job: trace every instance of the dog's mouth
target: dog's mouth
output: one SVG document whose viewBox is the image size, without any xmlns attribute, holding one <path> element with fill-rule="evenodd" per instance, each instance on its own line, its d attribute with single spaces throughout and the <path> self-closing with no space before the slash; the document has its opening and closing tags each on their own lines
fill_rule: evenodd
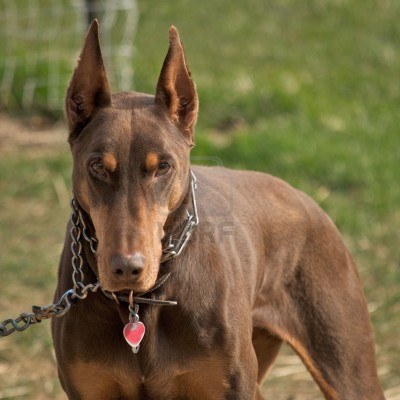
<svg viewBox="0 0 400 400">
<path fill-rule="evenodd" d="M 114 284 L 107 283 L 107 281 L 100 278 L 101 287 L 105 290 L 112 293 L 117 293 L 125 296 L 131 292 L 137 294 L 141 294 L 146 292 L 152 288 L 155 284 L 156 280 L 145 284 L 140 282 L 127 284 L 121 283 L 122 284 L 116 283 L 112 283 Z"/>
<path fill-rule="evenodd" d="M 101 284 L 102 289 L 109 297 L 113 297 L 116 301 L 118 299 L 122 299 L 126 302 L 129 296 L 139 297 L 145 295 L 161 287 L 164 283 L 169 277 L 171 273 L 167 272 L 159 277 L 150 285 L 131 285 L 123 287 L 114 286 L 112 287 L 108 287 Z"/>
<path fill-rule="evenodd" d="M 145 304 L 157 305 L 170 306 L 174 306 L 178 304 L 175 300 L 171 300 L 154 297 L 153 296 L 149 297 L 148 294 L 154 291 L 160 287 L 170 278 L 171 272 L 167 272 L 158 279 L 152 288 L 144 292 L 136 292 L 130 289 L 125 289 L 118 291 L 110 292 L 103 289 L 103 293 L 109 298 L 114 300 L 118 304 L 125 303 L 129 303 L 130 305 L 129 309 L 131 313 L 137 313 L 138 308 L 136 308 L 138 304 L 144 303 Z M 136 305 L 134 309 L 134 305 Z"/>
</svg>

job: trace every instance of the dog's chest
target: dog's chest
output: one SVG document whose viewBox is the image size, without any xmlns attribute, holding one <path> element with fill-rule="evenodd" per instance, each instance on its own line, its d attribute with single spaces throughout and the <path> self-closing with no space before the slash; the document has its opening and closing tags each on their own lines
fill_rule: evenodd
<svg viewBox="0 0 400 400">
<path fill-rule="evenodd" d="M 189 361 L 182 358 L 183 362 L 181 364 L 173 363 L 169 363 L 164 366 L 156 367 L 147 373 L 142 373 L 136 374 L 135 380 L 136 384 L 131 385 L 121 381 L 121 393 L 128 398 L 132 398 L 139 393 L 141 398 L 162 400 L 167 399 L 210 398 L 223 398 L 227 391 L 228 387 L 226 380 L 226 373 L 223 360 L 217 356 L 205 357 L 193 359 Z"/>
<path fill-rule="evenodd" d="M 182 354 L 180 363 L 172 362 L 166 358 L 159 359 L 158 364 L 145 366 L 141 364 L 137 355 L 126 353 L 124 357 L 120 357 L 113 363 L 105 363 L 81 361 L 74 363 L 70 372 L 76 389 L 83 399 L 141 399 L 156 400 L 202 398 L 224 398 L 229 388 L 227 381 L 226 368 L 223 357 L 217 355 L 189 358 Z"/>
</svg>

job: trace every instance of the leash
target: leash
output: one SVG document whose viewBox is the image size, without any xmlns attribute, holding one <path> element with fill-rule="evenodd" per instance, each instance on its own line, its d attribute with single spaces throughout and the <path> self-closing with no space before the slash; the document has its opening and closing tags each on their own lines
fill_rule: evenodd
<svg viewBox="0 0 400 400">
<path fill-rule="evenodd" d="M 125 302 L 129 304 L 129 322 L 125 327 L 123 331 L 124 336 L 134 353 L 138 352 L 140 343 L 145 332 L 144 324 L 139 321 L 139 304 L 144 304 L 166 306 L 178 305 L 176 301 L 147 298 L 143 296 L 154 291 L 164 284 L 170 276 L 171 272 L 167 273 L 157 280 L 154 286 L 145 292 L 134 295 L 132 290 L 128 296 L 124 294 L 111 292 L 104 290 L 99 282 L 84 284 L 85 278 L 83 267 L 84 262 L 82 254 L 83 245 L 82 238 L 88 242 L 92 253 L 96 254 L 98 240 L 90 234 L 86 225 L 81 211 L 73 196 L 70 203 L 71 209 L 70 217 L 71 227 L 70 231 L 72 256 L 71 260 L 73 288 L 66 291 L 56 303 L 45 306 L 32 306 L 32 313 L 22 313 L 15 319 L 7 319 L 0 323 L 0 337 L 5 337 L 17 331 L 22 333 L 32 325 L 39 323 L 43 320 L 64 316 L 77 301 L 86 299 L 89 293 L 95 293 L 100 289 L 105 296 L 116 301 L 116 303 Z M 191 170 L 191 181 L 190 185 L 193 215 L 187 209 L 186 216 L 186 221 L 181 233 L 176 241 L 170 236 L 167 247 L 162 252 L 161 264 L 180 255 L 185 247 L 199 221 L 195 192 L 197 188 L 197 179 Z"/>
</svg>

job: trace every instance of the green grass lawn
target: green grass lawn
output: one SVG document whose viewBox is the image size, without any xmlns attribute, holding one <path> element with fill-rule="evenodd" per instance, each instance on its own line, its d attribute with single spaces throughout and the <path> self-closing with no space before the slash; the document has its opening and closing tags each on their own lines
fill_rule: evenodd
<svg viewBox="0 0 400 400">
<path fill-rule="evenodd" d="M 388 400 L 400 400 L 400 178 L 400 93 L 399 72 L 400 2 L 363 0 L 252 1 L 222 0 L 152 2 L 139 0 L 140 18 L 136 36 L 135 91 L 153 92 L 168 43 L 168 28 L 171 23 L 178 27 L 187 52 L 188 62 L 200 96 L 200 113 L 194 158 L 218 157 L 225 166 L 266 171 L 278 176 L 311 195 L 328 213 L 339 227 L 359 266 L 376 334 L 379 372 Z M 5 127 L 0 127 L 0 270 L 2 285 L 0 297 L 0 319 L 28 310 L 32 303 L 46 304 L 51 300 L 68 211 L 68 189 L 70 185 L 70 160 L 67 147 L 61 139 L 46 145 L 36 143 L 37 129 L 31 129 L 30 141 L 7 146 L 1 135 Z M 27 332 L 0 340 L 0 398 L 61 399 L 51 348 L 48 324 L 44 323 Z M 270 399 L 321 399 L 310 383 L 296 375 L 280 378 L 273 372 L 265 387 Z"/>
</svg>

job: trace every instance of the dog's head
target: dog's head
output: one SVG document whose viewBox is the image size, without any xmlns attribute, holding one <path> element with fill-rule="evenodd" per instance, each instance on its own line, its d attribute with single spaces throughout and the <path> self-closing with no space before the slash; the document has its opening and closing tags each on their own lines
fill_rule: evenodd
<svg viewBox="0 0 400 400">
<path fill-rule="evenodd" d="M 73 191 L 78 202 L 91 220 L 98 240 L 97 259 L 97 272 L 103 288 L 112 291 L 128 290 L 143 291 L 150 289 L 156 281 L 162 252 L 162 240 L 167 219 L 181 204 L 189 188 L 189 155 L 193 142 L 194 126 L 197 118 L 198 104 L 196 89 L 186 65 L 184 52 L 177 29 L 171 27 L 169 33 L 169 49 L 161 70 L 154 96 L 137 93 L 122 93 L 111 95 L 101 53 L 98 34 L 98 24 L 95 20 L 89 29 L 83 48 L 67 92 L 65 110 L 69 131 L 69 140 L 73 156 Z"/>
</svg>

